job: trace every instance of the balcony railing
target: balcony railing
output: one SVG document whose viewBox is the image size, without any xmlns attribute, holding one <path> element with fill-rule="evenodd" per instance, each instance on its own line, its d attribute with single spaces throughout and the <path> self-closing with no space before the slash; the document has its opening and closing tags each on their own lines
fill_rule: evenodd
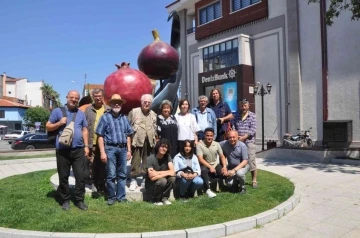
<svg viewBox="0 0 360 238">
<path fill-rule="evenodd" d="M 195 27 L 194 27 L 187 29 L 187 35 L 191 34 L 195 32 Z"/>
</svg>

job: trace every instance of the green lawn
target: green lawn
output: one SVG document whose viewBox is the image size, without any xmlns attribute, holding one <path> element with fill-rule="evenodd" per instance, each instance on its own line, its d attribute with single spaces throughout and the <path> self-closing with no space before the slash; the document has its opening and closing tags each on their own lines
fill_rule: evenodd
<svg viewBox="0 0 360 238">
<path fill-rule="evenodd" d="M 227 192 L 219 193 L 217 197 L 212 199 L 203 196 L 193 199 L 186 203 L 176 201 L 170 206 L 157 206 L 144 202 L 134 202 L 127 204 L 116 204 L 110 207 L 105 202 L 103 198 L 94 199 L 87 196 L 86 201 L 89 207 L 88 211 L 81 211 L 72 204 L 69 212 L 62 211 L 55 199 L 55 192 L 49 182 L 50 176 L 54 174 L 56 170 L 50 170 L 14 176 L 0 180 L 0 227 L 30 230 L 61 232 L 113 233 L 138 232 L 182 229 L 215 224 L 251 216 L 270 209 L 287 200 L 294 193 L 294 186 L 288 179 L 266 171 L 258 170 L 259 189 L 253 189 L 247 184 L 247 195 L 232 194 Z M 251 181 L 249 172 L 246 181 Z"/>
<path fill-rule="evenodd" d="M 30 155 L 1 155 L 0 157 L 0 161 L 3 160 L 9 160 L 22 159 L 39 158 L 46 158 L 55 157 L 55 152 L 43 152 L 47 154 Z"/>
</svg>

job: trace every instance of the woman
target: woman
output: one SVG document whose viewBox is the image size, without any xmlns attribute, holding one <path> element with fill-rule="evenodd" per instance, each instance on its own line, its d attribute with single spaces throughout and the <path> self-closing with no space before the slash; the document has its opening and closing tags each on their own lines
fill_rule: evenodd
<svg viewBox="0 0 360 238">
<path fill-rule="evenodd" d="M 203 185 L 203 181 L 201 177 L 200 178 L 201 172 L 200 165 L 197 156 L 193 154 L 193 148 L 189 140 L 184 140 L 184 147 L 180 148 L 181 152 L 176 155 L 174 159 L 174 167 L 177 177 L 177 181 L 180 185 L 180 199 L 184 199 L 187 193 L 189 197 L 193 197 L 196 190 L 197 190 Z"/>
<path fill-rule="evenodd" d="M 180 112 L 175 115 L 178 125 L 178 148 L 183 148 L 184 146 L 184 141 L 188 139 L 191 143 L 193 147 L 198 143 L 198 140 L 197 133 L 201 130 L 196 121 L 196 119 L 194 115 L 190 113 L 189 114 L 190 105 L 189 101 L 187 99 L 183 99 L 179 101 L 179 104 Z"/>
<path fill-rule="evenodd" d="M 157 120 L 157 132 L 159 139 L 163 138 L 167 139 L 170 143 L 171 147 L 171 158 L 174 158 L 175 156 L 178 152 L 178 147 L 177 143 L 178 137 L 178 126 L 177 121 L 173 115 L 171 115 L 172 109 L 172 103 L 168 100 L 163 100 L 160 106 L 161 115 L 158 115 Z"/>
<path fill-rule="evenodd" d="M 209 106 L 215 113 L 217 120 L 217 136 L 215 140 L 218 142 L 222 141 L 226 138 L 224 138 L 225 133 L 227 130 L 228 126 L 228 122 L 234 118 L 229 106 L 227 103 L 222 101 L 222 96 L 220 90 L 216 88 L 215 88 L 211 90 L 210 95 L 210 99 Z"/>
</svg>

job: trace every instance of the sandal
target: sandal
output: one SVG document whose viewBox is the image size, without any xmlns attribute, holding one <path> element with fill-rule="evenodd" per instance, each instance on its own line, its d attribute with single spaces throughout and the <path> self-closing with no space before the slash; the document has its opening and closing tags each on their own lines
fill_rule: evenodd
<svg viewBox="0 0 360 238">
<path fill-rule="evenodd" d="M 254 189 L 258 188 L 257 181 L 253 181 L 252 184 L 252 188 Z"/>
</svg>

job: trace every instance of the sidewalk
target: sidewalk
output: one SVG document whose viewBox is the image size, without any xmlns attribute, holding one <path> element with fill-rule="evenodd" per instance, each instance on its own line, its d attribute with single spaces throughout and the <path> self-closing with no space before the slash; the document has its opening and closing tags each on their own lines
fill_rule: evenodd
<svg viewBox="0 0 360 238">
<path fill-rule="evenodd" d="M 303 162 L 294 159 L 288 160 L 268 160 L 258 159 L 258 165 L 259 169 L 263 169 L 287 177 L 296 184 L 296 193 L 301 194 L 301 198 L 300 202 L 295 209 L 285 216 L 260 228 L 251 230 L 233 235 L 228 237 L 234 238 L 237 237 L 360 237 L 360 167 L 358 166 L 311 163 Z M 29 159 L 18 163 L 4 164 L 0 164 L 0 179 L 10 176 L 29 172 L 56 168 L 56 160 L 40 161 L 36 159 Z M 259 189 L 261 189 L 261 181 L 259 181 Z"/>
</svg>

